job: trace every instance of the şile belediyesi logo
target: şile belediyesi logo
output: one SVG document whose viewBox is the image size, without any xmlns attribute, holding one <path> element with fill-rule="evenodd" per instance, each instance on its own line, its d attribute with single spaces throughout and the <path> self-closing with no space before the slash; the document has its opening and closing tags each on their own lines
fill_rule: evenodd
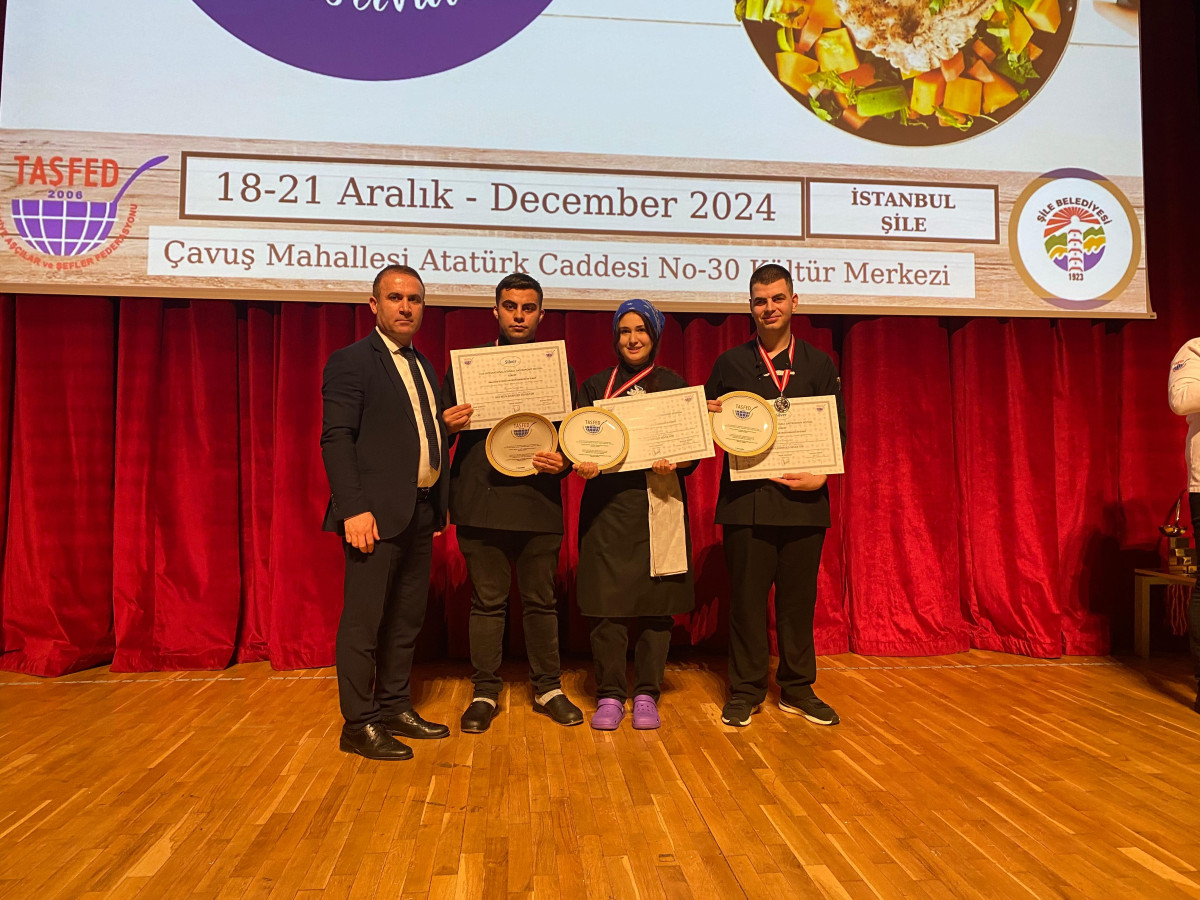
<svg viewBox="0 0 1200 900">
<path fill-rule="evenodd" d="M 197 6 L 226 31 L 244 43 L 281 62 L 318 74 L 363 81 L 380 81 L 410 79 L 450 70 L 483 56 L 510 41 L 542 13 L 552 0 L 255 0 L 194 0 Z"/>
<path fill-rule="evenodd" d="M 1141 257 L 1141 229 L 1137 214 L 1123 192 L 1105 177 L 1083 169 L 1062 169 L 1047 173 L 1029 184 L 1015 202 L 1009 222 L 1009 249 L 1014 264 L 1026 285 L 1046 302 L 1059 308 L 1090 309 L 1104 305 L 1124 292 L 1137 272 Z"/>
<path fill-rule="evenodd" d="M 31 264 L 58 269 L 81 268 L 105 258 L 118 248 L 130 233 L 137 214 L 136 204 L 131 204 L 121 230 L 113 236 L 113 230 L 122 214 L 121 201 L 134 182 L 146 171 L 167 161 L 170 157 L 163 155 L 147 160 L 128 175 L 111 199 L 98 200 L 88 199 L 93 189 L 109 190 L 117 186 L 121 171 L 120 165 L 111 158 L 23 154 L 13 157 L 17 168 L 16 188 L 37 190 L 38 196 L 12 198 L 10 208 L 15 235 L 8 230 L 6 223 L 0 224 L 0 236 L 11 250 Z"/>
</svg>

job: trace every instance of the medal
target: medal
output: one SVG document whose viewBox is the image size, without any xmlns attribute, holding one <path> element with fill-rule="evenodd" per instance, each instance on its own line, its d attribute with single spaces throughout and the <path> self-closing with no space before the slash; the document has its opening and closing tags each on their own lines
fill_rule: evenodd
<svg viewBox="0 0 1200 900">
<path fill-rule="evenodd" d="M 603 399 L 609 399 L 615 396 L 619 396 L 627 391 L 631 393 L 642 393 L 646 390 L 637 384 L 650 374 L 656 366 L 652 365 L 638 373 L 614 392 L 613 388 L 619 367 L 614 367 L 607 384 Z"/>
<path fill-rule="evenodd" d="M 790 400 L 783 395 L 793 373 L 795 342 L 794 336 L 791 336 L 788 351 L 788 368 L 782 379 L 777 375 L 773 361 L 764 348 L 760 340 L 756 342 L 757 349 L 773 382 L 781 395 L 774 401 L 774 408 L 780 414 L 786 413 L 790 408 Z"/>
</svg>

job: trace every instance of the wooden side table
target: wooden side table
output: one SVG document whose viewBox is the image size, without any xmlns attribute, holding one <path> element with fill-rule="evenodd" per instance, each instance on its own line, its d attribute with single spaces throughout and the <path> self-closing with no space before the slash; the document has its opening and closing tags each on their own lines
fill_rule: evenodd
<svg viewBox="0 0 1200 900">
<path fill-rule="evenodd" d="M 1155 585 L 1184 584 L 1190 586 L 1194 585 L 1197 579 L 1191 575 L 1172 574 L 1158 570 L 1144 569 L 1135 569 L 1134 626 L 1134 647 L 1137 657 L 1149 658 L 1150 614 L 1150 597 L 1151 587 Z"/>
</svg>

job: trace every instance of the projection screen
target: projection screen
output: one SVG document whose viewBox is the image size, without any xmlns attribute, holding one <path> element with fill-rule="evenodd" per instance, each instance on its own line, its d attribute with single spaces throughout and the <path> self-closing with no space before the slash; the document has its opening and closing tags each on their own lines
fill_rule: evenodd
<svg viewBox="0 0 1200 900">
<path fill-rule="evenodd" d="M 434 303 L 491 303 L 493 285 L 507 272 L 526 271 L 540 280 L 557 307 L 602 308 L 634 294 L 679 311 L 742 310 L 750 271 L 767 260 L 788 266 L 805 309 L 841 313 L 1122 317 L 1150 317 L 1146 272 L 1137 12 L 1102 0 L 369 0 L 8 0 L 0 99 L 0 290 L 283 300 L 361 300 L 375 270 L 394 261 L 419 268 Z"/>
</svg>

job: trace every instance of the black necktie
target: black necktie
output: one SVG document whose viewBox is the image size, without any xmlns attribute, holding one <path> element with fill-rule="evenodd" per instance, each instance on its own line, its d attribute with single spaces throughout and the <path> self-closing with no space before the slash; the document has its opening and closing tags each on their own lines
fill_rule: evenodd
<svg viewBox="0 0 1200 900">
<path fill-rule="evenodd" d="M 415 350 L 411 346 L 400 348 L 400 352 L 407 360 L 420 403 L 422 420 L 429 448 L 429 460 L 431 468 L 435 470 L 440 469 L 440 443 L 434 417 L 425 383 Z"/>
</svg>

